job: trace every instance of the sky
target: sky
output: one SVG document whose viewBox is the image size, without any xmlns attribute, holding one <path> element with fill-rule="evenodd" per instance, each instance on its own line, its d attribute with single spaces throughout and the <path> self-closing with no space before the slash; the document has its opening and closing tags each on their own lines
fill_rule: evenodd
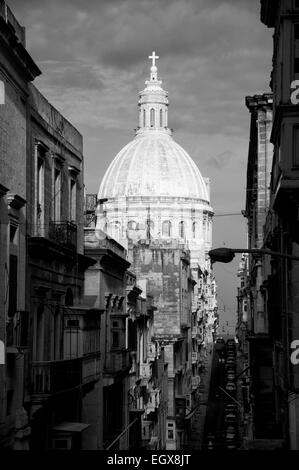
<svg viewBox="0 0 299 470">
<path fill-rule="evenodd" d="M 157 62 L 159 76 L 163 82 L 163 88 L 169 92 L 169 125 L 174 131 L 173 138 L 190 154 L 203 175 L 211 179 L 211 204 L 215 213 L 213 225 L 213 247 L 223 246 L 239 248 L 246 247 L 246 220 L 240 213 L 245 207 L 246 172 L 248 149 L 250 116 L 245 104 L 245 96 L 268 92 L 272 59 L 272 32 L 260 22 L 260 0 L 9 0 L 8 4 L 20 23 L 26 28 L 27 49 L 42 71 L 42 75 L 34 83 L 46 97 L 83 135 L 85 166 L 85 185 L 88 193 L 97 193 L 102 178 L 109 164 L 122 147 L 134 138 L 134 130 L 137 126 L 137 108 L 138 92 L 144 88 L 144 82 L 149 76 L 151 62 L 148 57 L 154 49 L 160 58 Z M 229 264 L 215 263 L 214 270 L 218 287 L 218 305 L 222 323 L 233 319 L 236 313 L 237 276 L 239 257 Z M 222 214 L 239 214 L 226 216 Z"/>
</svg>

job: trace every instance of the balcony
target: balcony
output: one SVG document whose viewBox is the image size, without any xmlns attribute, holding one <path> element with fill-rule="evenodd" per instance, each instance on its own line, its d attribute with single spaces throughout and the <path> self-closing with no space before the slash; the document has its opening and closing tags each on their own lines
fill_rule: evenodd
<svg viewBox="0 0 299 470">
<path fill-rule="evenodd" d="M 152 343 L 148 343 L 147 346 L 147 356 L 148 360 L 155 360 L 156 356 L 157 358 L 156 345 Z"/>
<path fill-rule="evenodd" d="M 43 396 L 46 398 L 50 395 L 56 394 L 76 387 L 82 383 L 82 358 L 76 358 L 76 359 L 53 361 L 38 361 L 32 363 L 32 373 L 31 394 Z"/>
<path fill-rule="evenodd" d="M 62 222 L 50 222 L 49 227 L 49 239 L 54 242 L 65 247 L 73 250 L 77 250 L 77 225 L 73 223 L 68 221 Z"/>
<path fill-rule="evenodd" d="M 130 370 L 132 363 L 129 349 L 123 349 L 121 350 L 111 350 L 107 358 L 106 365 L 104 369 L 104 373 L 114 375 L 120 373 L 128 372 Z"/>
<path fill-rule="evenodd" d="M 152 370 L 151 363 L 143 363 L 145 364 L 140 364 L 140 376 L 144 378 L 150 378 L 152 375 Z"/>
<path fill-rule="evenodd" d="M 198 388 L 200 384 L 201 381 L 200 376 L 193 376 L 191 379 L 191 386 L 192 390 L 194 390 Z"/>
<path fill-rule="evenodd" d="M 192 364 L 196 363 L 198 359 L 198 352 L 192 352 Z"/>
<path fill-rule="evenodd" d="M 197 326 L 193 326 L 192 329 L 192 338 L 196 338 L 198 335 L 198 328 Z"/>
<path fill-rule="evenodd" d="M 99 353 L 94 353 L 89 355 L 82 358 L 82 383 L 84 384 L 92 382 L 98 380 L 100 377 L 101 366 L 100 359 L 100 353 L 98 352 Z"/>
</svg>

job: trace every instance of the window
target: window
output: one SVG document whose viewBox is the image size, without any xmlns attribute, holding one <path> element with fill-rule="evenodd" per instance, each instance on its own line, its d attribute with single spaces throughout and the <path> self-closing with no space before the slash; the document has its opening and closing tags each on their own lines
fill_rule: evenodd
<svg viewBox="0 0 299 470">
<path fill-rule="evenodd" d="M 40 361 L 44 360 L 44 309 L 43 305 L 41 305 L 37 308 L 36 317 L 36 332 L 35 341 L 36 351 L 35 360 Z"/>
<path fill-rule="evenodd" d="M 171 222 L 169 221 L 164 221 L 162 225 L 162 236 L 169 237 L 171 236 Z"/>
<path fill-rule="evenodd" d="M 44 161 L 42 158 L 38 157 L 37 164 L 37 176 L 36 199 L 36 212 L 37 228 L 38 232 L 42 232 L 44 224 L 44 168 Z M 38 233 L 41 234 L 43 233 Z"/>
<path fill-rule="evenodd" d="M 54 202 L 53 218 L 55 222 L 59 222 L 61 218 L 61 168 L 59 167 L 55 167 L 54 172 L 54 185 L 53 204 Z"/>
<path fill-rule="evenodd" d="M 128 230 L 136 230 L 137 226 L 136 222 L 134 221 L 129 221 L 128 224 Z"/>
<path fill-rule="evenodd" d="M 192 227 L 192 237 L 195 238 L 196 238 L 196 228 L 197 230 L 196 222 L 193 222 Z"/>
<path fill-rule="evenodd" d="M 143 110 L 143 125 L 145 128 L 146 124 L 146 112 L 144 108 Z"/>
<path fill-rule="evenodd" d="M 9 263 L 9 295 L 8 316 L 12 317 L 15 313 L 17 309 L 18 281 L 18 257 L 14 255 L 10 254 Z"/>
<path fill-rule="evenodd" d="M 295 8 L 299 8 L 299 0 L 295 0 Z"/>
<path fill-rule="evenodd" d="M 70 180 L 70 189 L 69 200 L 70 204 L 69 209 L 69 215 L 70 219 L 72 222 L 76 222 L 76 188 L 77 190 L 76 180 L 72 178 Z"/>
<path fill-rule="evenodd" d="M 112 347 L 117 348 L 115 347 L 119 347 L 119 332 L 113 331 L 112 334 Z"/>
<path fill-rule="evenodd" d="M 294 78 L 297 79 L 299 78 L 299 24 L 295 24 L 294 27 Z M 281 77 L 281 82 L 282 80 L 282 75 Z"/>
<path fill-rule="evenodd" d="M 168 422 L 167 425 L 167 439 L 172 439 L 170 440 L 174 439 L 174 423 Z"/>
<path fill-rule="evenodd" d="M 160 111 L 160 127 L 163 127 L 163 112 L 161 108 Z"/>
<path fill-rule="evenodd" d="M 61 332 L 61 321 L 60 310 L 58 306 L 55 309 L 53 320 L 53 332 L 54 334 L 52 335 L 53 339 L 53 356 L 54 360 L 58 360 L 61 359 L 62 348 L 61 345 L 62 347 L 61 339 L 62 341 Z M 68 320 L 71 321 L 73 320 Z"/>
<path fill-rule="evenodd" d="M 299 165 L 299 127 L 294 127 L 293 130 L 293 165 L 294 167 L 298 167 Z"/>
<path fill-rule="evenodd" d="M 12 243 L 14 245 L 18 245 L 18 226 L 13 223 L 10 223 L 10 234 L 9 232 L 10 243 Z"/>
<path fill-rule="evenodd" d="M 184 238 L 185 236 L 185 228 L 184 223 L 182 220 L 179 224 L 179 236 L 180 238 Z"/>
<path fill-rule="evenodd" d="M 150 111 L 150 126 L 153 127 L 155 126 L 155 110 L 152 108 Z"/>
</svg>

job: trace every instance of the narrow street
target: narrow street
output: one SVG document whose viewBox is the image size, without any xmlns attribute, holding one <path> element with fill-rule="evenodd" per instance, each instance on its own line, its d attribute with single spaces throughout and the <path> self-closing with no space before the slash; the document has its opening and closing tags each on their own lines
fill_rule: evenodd
<svg viewBox="0 0 299 470">
<path fill-rule="evenodd" d="M 236 367 L 236 359 L 233 359 L 233 365 L 229 363 L 232 359 L 227 359 L 228 352 L 227 351 L 228 345 L 214 344 L 214 345 L 208 403 L 206 416 L 204 433 L 202 447 L 203 450 L 222 450 L 235 447 L 237 435 L 236 423 L 226 421 L 229 414 L 228 407 L 234 407 L 236 403 L 234 400 L 234 392 L 229 392 L 225 393 L 225 389 L 228 381 L 227 379 L 228 367 L 230 370 L 230 374 L 234 374 Z"/>
<path fill-rule="evenodd" d="M 223 448 L 223 434 L 224 428 L 223 424 L 224 402 L 223 392 L 219 391 L 219 386 L 223 387 L 225 386 L 224 363 L 219 363 L 219 350 L 214 347 L 213 353 L 211 375 L 210 386 L 204 433 L 202 449 L 207 450 L 218 448 Z"/>
</svg>

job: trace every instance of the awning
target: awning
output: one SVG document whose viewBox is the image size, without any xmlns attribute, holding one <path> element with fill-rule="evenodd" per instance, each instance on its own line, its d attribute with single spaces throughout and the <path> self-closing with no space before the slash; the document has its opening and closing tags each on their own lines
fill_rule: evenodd
<svg viewBox="0 0 299 470">
<path fill-rule="evenodd" d="M 85 430 L 87 428 L 91 426 L 91 425 L 86 423 L 72 422 L 63 422 L 61 423 L 56 425 L 52 427 L 52 430 L 55 431 L 59 431 L 66 432 L 64 431 L 71 432 L 81 432 Z"/>
</svg>

